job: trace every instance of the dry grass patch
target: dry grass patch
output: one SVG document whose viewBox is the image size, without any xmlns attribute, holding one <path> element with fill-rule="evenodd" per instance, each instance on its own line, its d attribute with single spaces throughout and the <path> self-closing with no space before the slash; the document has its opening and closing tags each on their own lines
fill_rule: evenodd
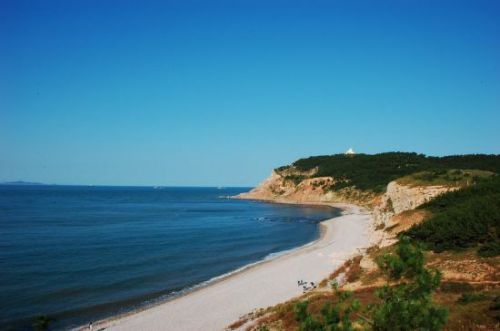
<svg viewBox="0 0 500 331">
<path fill-rule="evenodd" d="M 426 256 L 427 266 L 440 270 L 443 274 L 443 279 L 448 280 L 456 280 L 472 282 L 496 282 L 500 281 L 500 256 L 485 258 L 477 256 L 475 249 L 470 249 L 458 252 L 445 252 L 439 253 L 427 252 Z"/>
<path fill-rule="evenodd" d="M 230 325 L 229 325 L 228 329 L 233 330 L 240 328 L 242 326 L 248 322 L 248 318 L 243 318 L 235 322 Z"/>
<path fill-rule="evenodd" d="M 473 170 L 447 169 L 449 170 L 433 171 L 423 171 L 408 175 L 397 179 L 397 182 L 402 185 L 406 185 L 411 187 L 418 186 L 439 186 L 460 187 L 472 185 L 477 181 L 477 178 L 484 178 L 493 176 L 494 172 L 479 170 Z"/>
<path fill-rule="evenodd" d="M 446 290 L 448 283 L 443 283 L 440 291 L 436 293 L 435 298 L 437 302 L 446 306 L 449 310 L 449 317 L 445 329 L 450 331 L 475 330 L 499 330 L 500 312 L 498 305 L 495 308 L 495 301 L 500 295 L 500 289 L 496 287 L 486 286 L 473 286 L 465 284 L 453 283 L 452 291 Z M 464 293 L 476 298 L 470 302 L 463 302 Z"/>
<path fill-rule="evenodd" d="M 319 284 L 319 287 L 326 287 L 331 281 L 336 280 L 343 275 L 343 279 L 348 282 L 353 282 L 359 279 L 362 272 L 360 265 L 360 263 L 363 257 L 364 256 L 360 255 L 346 261 L 338 268 L 332 273 L 330 275 L 327 279 L 322 280 Z"/>
<path fill-rule="evenodd" d="M 347 282 L 353 282 L 357 281 L 360 277 L 362 272 L 360 264 L 361 260 L 362 260 L 362 256 L 358 256 L 350 260 L 350 265 L 349 263 L 348 268 L 345 275 L 345 278 Z"/>
<path fill-rule="evenodd" d="M 415 210 L 410 210 L 402 212 L 393 216 L 392 219 L 393 225 L 385 229 L 390 234 L 395 236 L 404 231 L 408 230 L 414 225 L 418 224 L 422 222 L 432 214 L 428 211 L 421 209 L 413 209 Z"/>
</svg>

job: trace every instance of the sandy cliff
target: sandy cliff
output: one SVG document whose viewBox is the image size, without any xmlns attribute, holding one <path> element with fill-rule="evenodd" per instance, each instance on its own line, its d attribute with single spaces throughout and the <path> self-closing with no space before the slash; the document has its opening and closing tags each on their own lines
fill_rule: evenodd
<svg viewBox="0 0 500 331">
<path fill-rule="evenodd" d="M 397 181 L 391 181 L 388 185 L 385 193 L 380 197 L 379 202 L 374 205 L 373 211 L 375 222 L 386 227 L 391 226 L 399 219 L 396 216 L 406 211 L 412 210 L 438 196 L 449 191 L 458 189 L 457 187 L 443 186 L 408 186 L 399 184 Z"/>
<path fill-rule="evenodd" d="M 331 177 L 319 177 L 307 178 L 304 173 L 296 172 L 292 173 L 288 172 L 283 174 L 273 171 L 270 176 L 249 192 L 240 194 L 235 198 L 246 199 L 265 200 L 269 201 L 282 202 L 309 203 L 345 203 L 362 205 L 366 206 L 372 201 L 375 196 L 373 193 L 365 192 L 352 188 L 345 188 L 338 191 L 329 190 L 329 187 L 335 183 L 335 179 Z M 289 178 L 290 174 L 299 178 L 304 175 L 304 179 L 294 181 Z"/>
<path fill-rule="evenodd" d="M 410 186 L 402 185 L 395 181 L 390 182 L 387 186 L 386 192 L 380 195 L 351 188 L 345 188 L 335 191 L 328 188 L 335 183 L 335 179 L 331 177 L 320 177 L 306 178 L 294 181 L 288 178 L 289 173 L 283 174 L 273 171 L 272 174 L 251 191 L 239 195 L 235 198 L 291 202 L 317 202 L 340 203 L 354 203 L 372 206 L 374 210 L 396 214 L 413 209 L 441 194 L 458 188 L 447 186 Z M 300 173 L 294 173 L 296 178 L 300 178 Z"/>
</svg>

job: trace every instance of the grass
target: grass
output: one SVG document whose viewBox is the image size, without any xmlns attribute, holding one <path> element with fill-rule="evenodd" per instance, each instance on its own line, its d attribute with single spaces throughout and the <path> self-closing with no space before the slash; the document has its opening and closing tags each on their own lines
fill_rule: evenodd
<svg viewBox="0 0 500 331">
<path fill-rule="evenodd" d="M 469 186 L 477 182 L 478 178 L 486 178 L 495 174 L 493 172 L 480 170 L 471 170 L 449 169 L 450 170 L 428 171 L 419 172 L 399 178 L 397 182 L 402 185 L 411 186 L 441 186 L 460 187 Z"/>
<path fill-rule="evenodd" d="M 449 293 L 440 293 L 436 296 L 436 300 L 442 304 L 446 305 L 449 309 L 449 319 L 447 324 L 445 330 L 461 331 L 462 330 L 497 330 L 499 321 L 499 309 L 494 309 L 495 298 L 500 294 L 500 289 L 490 289 L 481 293 L 483 299 L 477 299 L 466 303 L 456 304 L 463 297 L 478 297 L 473 294 L 467 293 L 463 294 Z"/>
<path fill-rule="evenodd" d="M 362 256 L 360 255 L 346 261 L 338 268 L 326 279 L 325 279 L 319 283 L 319 287 L 324 287 L 328 285 L 329 281 L 333 281 L 342 274 L 345 274 L 345 279 L 349 282 L 353 282 L 359 279 L 361 272 L 360 261 L 361 263 Z"/>
<path fill-rule="evenodd" d="M 464 305 L 474 302 L 480 301 L 484 301 L 489 299 L 488 295 L 487 295 L 484 293 L 463 293 L 457 301 L 457 303 Z"/>
<path fill-rule="evenodd" d="M 350 260 L 351 262 L 345 276 L 346 281 L 350 283 L 354 282 L 360 279 L 360 276 L 362 272 L 361 268 L 360 263 L 362 259 L 362 256 L 358 256 Z"/>
</svg>

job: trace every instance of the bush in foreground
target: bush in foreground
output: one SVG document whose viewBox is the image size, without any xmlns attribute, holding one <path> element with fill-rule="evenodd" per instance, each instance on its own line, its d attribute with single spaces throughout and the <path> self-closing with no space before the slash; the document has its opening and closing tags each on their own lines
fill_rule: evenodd
<svg viewBox="0 0 500 331">
<path fill-rule="evenodd" d="M 377 331 L 390 330 L 442 330 L 447 320 L 448 310 L 432 302 L 432 293 L 440 286 L 441 274 L 436 270 L 429 270 L 424 267 L 423 251 L 419 246 L 411 243 L 408 238 L 404 237 L 399 244 L 395 254 L 386 254 L 379 261 L 380 268 L 384 270 L 391 280 L 400 282 L 395 286 L 386 285 L 377 291 L 377 295 L 383 302 L 373 307 L 373 319 L 372 328 Z"/>
</svg>

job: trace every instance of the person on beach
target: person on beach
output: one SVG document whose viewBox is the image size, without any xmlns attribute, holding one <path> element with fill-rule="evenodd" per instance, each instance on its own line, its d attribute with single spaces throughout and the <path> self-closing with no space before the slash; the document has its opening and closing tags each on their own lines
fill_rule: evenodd
<svg viewBox="0 0 500 331">
<path fill-rule="evenodd" d="M 93 324 L 91 321 L 89 324 L 89 330 L 92 331 L 93 329 Z"/>
</svg>

